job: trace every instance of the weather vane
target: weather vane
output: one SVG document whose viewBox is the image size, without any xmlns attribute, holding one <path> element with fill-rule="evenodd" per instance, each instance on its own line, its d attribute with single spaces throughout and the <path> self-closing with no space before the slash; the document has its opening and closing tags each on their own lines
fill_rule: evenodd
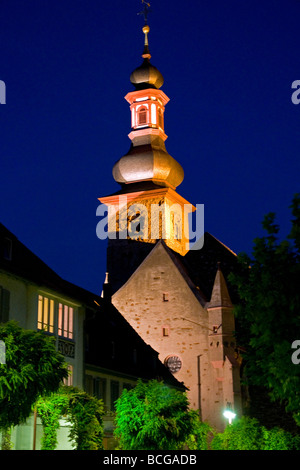
<svg viewBox="0 0 300 470">
<path fill-rule="evenodd" d="M 139 11 L 138 15 L 142 15 L 144 16 L 145 24 L 147 24 L 147 20 L 149 12 L 151 11 L 150 7 L 150 3 L 149 3 L 144 0 L 142 0 L 142 4 L 144 4 L 144 8 L 140 13 Z"/>
</svg>

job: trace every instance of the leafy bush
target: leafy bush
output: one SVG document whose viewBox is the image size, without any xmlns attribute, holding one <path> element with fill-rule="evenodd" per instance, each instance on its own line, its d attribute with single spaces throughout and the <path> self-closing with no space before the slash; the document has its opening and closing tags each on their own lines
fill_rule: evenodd
<svg viewBox="0 0 300 470">
<path fill-rule="evenodd" d="M 36 405 L 36 410 L 40 417 L 43 427 L 43 434 L 41 444 L 41 450 L 54 450 L 57 446 L 57 431 L 59 428 L 59 420 L 62 415 L 66 413 L 68 405 L 68 398 L 63 392 L 58 392 L 48 397 L 40 398 Z"/>
<path fill-rule="evenodd" d="M 300 436 L 295 436 L 279 428 L 268 429 L 263 426 L 254 418 L 244 417 L 227 426 L 223 433 L 219 433 L 215 435 L 210 446 L 214 450 L 283 450 L 300 449 Z"/>
<path fill-rule="evenodd" d="M 299 450 L 299 437 L 294 436 L 290 433 L 283 430 L 279 428 L 273 428 L 269 430 L 263 427 L 263 433 L 264 437 L 263 448 L 262 450 Z"/>
<path fill-rule="evenodd" d="M 60 391 L 48 397 L 41 397 L 37 403 L 37 411 L 41 418 L 43 426 L 42 450 L 54 450 L 57 445 L 57 431 L 59 427 L 59 420 L 61 416 L 67 415 L 72 425 L 69 436 L 70 440 L 74 442 L 77 450 L 98 450 L 103 449 L 103 421 L 104 409 L 103 402 L 76 387 L 61 387 Z"/>
<path fill-rule="evenodd" d="M 193 428 L 192 432 L 189 436 L 185 443 L 189 450 L 209 450 L 209 440 L 213 435 L 213 430 L 209 424 L 201 421 L 199 418 L 198 412 L 194 410 L 190 410 L 190 415 L 192 418 L 192 422 Z"/>
<path fill-rule="evenodd" d="M 119 447 L 124 450 L 176 450 L 182 448 L 188 436 L 192 433 L 193 427 L 193 420 L 191 415 L 188 411 L 188 402 L 186 394 L 171 388 L 158 381 L 154 380 L 144 384 L 140 379 L 136 386 L 129 391 L 123 390 L 121 397 L 116 402 L 116 423 L 115 436 L 119 441 Z"/>
<path fill-rule="evenodd" d="M 76 450 L 99 450 L 103 449 L 103 425 L 104 407 L 103 402 L 95 397 L 89 395 L 85 392 L 75 387 L 68 387 L 69 393 L 68 417 L 72 424 L 72 427 L 70 433 L 70 438 L 76 445 Z"/>
<path fill-rule="evenodd" d="M 0 339 L 5 343 L 6 351 L 6 365 L 0 364 L 0 427 L 2 431 L 18 425 L 26 420 L 30 415 L 34 404 L 39 396 L 48 394 L 58 390 L 61 381 L 68 376 L 67 367 L 63 356 L 56 349 L 55 338 L 46 335 L 40 331 L 26 330 L 20 327 L 17 322 L 11 321 L 4 324 L 0 324 Z"/>
</svg>

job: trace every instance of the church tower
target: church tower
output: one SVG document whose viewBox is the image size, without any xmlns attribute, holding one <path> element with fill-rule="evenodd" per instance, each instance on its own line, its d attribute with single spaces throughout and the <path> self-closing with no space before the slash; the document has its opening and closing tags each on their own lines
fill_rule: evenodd
<svg viewBox="0 0 300 470">
<path fill-rule="evenodd" d="M 161 90 L 164 80 L 159 70 L 150 63 L 151 55 L 149 50 L 148 35 L 150 30 L 145 13 L 143 60 L 142 64 L 133 71 L 129 79 L 135 88 L 124 97 L 130 105 L 131 119 L 131 131 L 129 135 L 131 145 L 128 153 L 120 158 L 113 167 L 113 177 L 121 186 L 121 190 L 114 194 L 99 198 L 100 202 L 108 206 L 109 214 L 108 230 L 110 239 L 130 239 L 153 244 L 162 238 L 167 245 L 176 252 L 184 256 L 189 249 L 189 214 L 196 208 L 176 192 L 176 188 L 183 181 L 184 175 L 183 167 L 166 151 L 165 141 L 167 137 L 164 126 L 164 119 L 165 107 L 169 100 L 166 94 Z"/>
<path fill-rule="evenodd" d="M 210 423 L 218 430 L 222 430 L 226 424 L 222 413 L 228 403 L 240 415 L 240 393 L 239 364 L 236 357 L 237 351 L 234 335 L 235 326 L 233 313 L 234 293 L 226 281 L 228 274 L 236 269 L 236 254 L 211 235 L 205 232 L 203 248 L 189 249 L 189 214 L 196 209 L 177 193 L 177 188 L 184 179 L 183 167 L 167 152 L 164 121 L 165 109 L 169 99 L 161 89 L 164 80 L 158 69 L 151 64 L 148 40 L 150 30 L 146 20 L 147 7 L 145 12 L 143 63 L 131 73 L 130 80 L 135 89 L 125 96 L 130 107 L 131 117 L 130 150 L 116 162 L 113 168 L 113 177 L 121 186 L 120 191 L 98 199 L 108 207 L 108 227 L 107 270 L 109 274 L 109 284 L 105 283 L 105 289 L 109 289 L 109 297 L 113 304 L 144 341 L 158 352 L 160 360 L 186 388 L 191 408 L 199 411 L 201 419 Z"/>
</svg>

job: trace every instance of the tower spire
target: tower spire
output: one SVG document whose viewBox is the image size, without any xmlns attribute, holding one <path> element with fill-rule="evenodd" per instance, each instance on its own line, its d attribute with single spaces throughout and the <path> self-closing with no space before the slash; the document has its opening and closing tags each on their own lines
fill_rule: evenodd
<svg viewBox="0 0 300 470">
<path fill-rule="evenodd" d="M 213 287 L 211 297 L 209 304 L 209 308 L 223 307 L 227 307 L 231 308 L 232 304 L 228 290 L 227 284 L 221 269 L 221 264 L 219 261 L 217 264 L 217 270 Z"/>
<path fill-rule="evenodd" d="M 143 28 L 144 36 L 145 34 L 144 46 L 144 50 L 142 56 L 145 59 L 149 59 L 150 61 L 151 55 L 149 49 L 148 34 L 150 30 L 150 29 L 149 25 L 145 25 Z"/>
<path fill-rule="evenodd" d="M 147 1 L 142 0 L 142 4 L 144 4 L 144 8 L 140 13 L 139 11 L 138 15 L 143 15 L 144 17 L 144 25 L 142 29 L 145 36 L 144 41 L 144 50 L 142 56 L 145 60 L 146 59 L 150 60 L 151 56 L 149 49 L 148 35 L 150 31 L 150 28 L 148 24 L 148 15 L 151 10 L 150 7 L 150 3 L 146 2 Z"/>
<path fill-rule="evenodd" d="M 169 100 L 166 94 L 160 89 L 164 82 L 164 78 L 158 69 L 150 63 L 150 57 L 148 37 L 150 29 L 148 22 L 148 16 L 150 4 L 142 0 L 143 10 L 139 14 L 144 16 L 144 24 L 142 30 L 145 36 L 144 40 L 143 63 L 130 74 L 130 81 L 134 86 L 134 90 L 129 92 L 125 97 L 130 106 L 131 118 L 131 131 L 128 136 L 132 142 L 129 151 L 114 164 L 113 171 L 113 177 L 121 186 L 121 190 L 114 195 L 100 198 L 101 203 L 117 206 L 119 202 L 118 197 L 122 194 L 126 195 L 126 210 L 137 204 L 145 210 L 149 216 L 147 222 L 140 222 L 136 225 L 139 229 L 138 234 L 135 238 L 148 243 L 155 243 L 159 239 L 165 239 L 167 245 L 178 253 L 185 254 L 188 250 L 188 241 L 187 237 L 188 225 L 188 213 L 196 209 L 176 192 L 176 188 L 184 180 L 184 172 L 182 167 L 167 151 L 165 144 L 167 137 L 164 128 L 164 116 L 165 106 Z M 123 219 L 118 212 L 118 229 L 121 234 L 119 221 Z M 126 214 L 128 226 L 131 231 L 131 221 Z M 135 218 L 145 216 L 140 211 Z"/>
</svg>

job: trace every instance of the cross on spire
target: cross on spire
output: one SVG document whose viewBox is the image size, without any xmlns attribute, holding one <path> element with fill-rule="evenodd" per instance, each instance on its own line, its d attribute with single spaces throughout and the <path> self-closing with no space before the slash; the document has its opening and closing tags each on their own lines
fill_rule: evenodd
<svg viewBox="0 0 300 470">
<path fill-rule="evenodd" d="M 137 14 L 139 15 L 143 15 L 144 17 L 145 25 L 147 25 L 147 21 L 148 15 L 151 10 L 150 7 L 150 3 L 149 3 L 144 0 L 142 0 L 142 5 L 143 3 L 144 7 L 142 11 Z"/>
</svg>

